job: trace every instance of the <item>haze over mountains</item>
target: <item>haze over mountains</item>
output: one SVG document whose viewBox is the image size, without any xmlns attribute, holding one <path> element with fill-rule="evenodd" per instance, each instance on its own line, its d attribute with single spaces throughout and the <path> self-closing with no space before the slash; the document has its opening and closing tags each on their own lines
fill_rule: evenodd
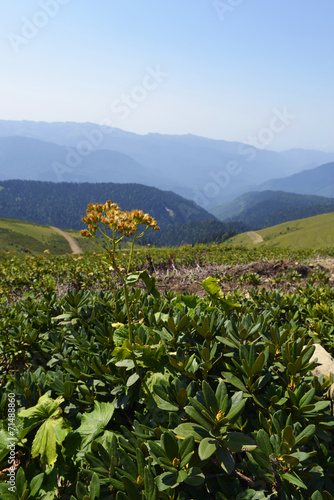
<svg viewBox="0 0 334 500">
<path fill-rule="evenodd" d="M 21 121 L 0 121 L 0 180 L 13 179 L 43 180 L 58 182 L 98 182 L 139 183 L 172 191 L 194 201 L 203 207 L 208 208 L 232 200 L 238 195 L 254 189 L 283 189 L 267 183 L 275 179 L 289 176 L 313 169 L 323 164 L 334 161 L 334 154 L 320 151 L 292 150 L 281 152 L 259 149 L 242 143 L 217 140 L 191 135 L 170 135 L 154 134 L 140 135 L 109 127 L 104 127 L 91 123 L 56 123 Z M 314 191 L 308 194 L 333 195 Z M 290 191 L 294 189 L 294 178 L 290 183 Z M 333 166 L 328 173 L 333 176 Z M 311 175 L 311 185 L 316 186 Z"/>
</svg>

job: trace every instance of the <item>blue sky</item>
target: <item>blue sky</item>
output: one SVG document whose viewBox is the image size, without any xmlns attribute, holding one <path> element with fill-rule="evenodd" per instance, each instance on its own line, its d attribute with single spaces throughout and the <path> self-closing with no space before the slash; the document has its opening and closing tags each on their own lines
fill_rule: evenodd
<svg viewBox="0 0 334 500">
<path fill-rule="evenodd" d="M 279 150 L 297 147 L 334 151 L 333 123 L 334 109 L 334 0 L 172 0 L 1 0 L 0 47 L 1 68 L 0 118 L 13 120 L 70 121 L 104 123 L 141 134 L 152 132 L 175 134 L 191 133 L 218 139 L 252 142 L 261 138 L 264 147 Z M 278 113 L 286 117 L 280 127 L 272 127 L 273 119 Z"/>
</svg>

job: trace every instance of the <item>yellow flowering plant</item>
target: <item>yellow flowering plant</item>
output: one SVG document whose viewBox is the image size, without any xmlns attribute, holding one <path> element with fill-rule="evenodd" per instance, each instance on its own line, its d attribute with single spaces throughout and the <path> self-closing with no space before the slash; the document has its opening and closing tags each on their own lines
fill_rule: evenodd
<svg viewBox="0 0 334 500">
<path fill-rule="evenodd" d="M 133 253 L 135 241 L 143 236 L 149 229 L 158 230 L 160 229 L 155 219 L 148 214 L 140 210 L 122 211 L 117 203 L 112 203 L 109 199 L 105 204 L 91 203 L 87 205 L 86 216 L 81 220 L 88 225 L 88 229 L 80 230 L 81 235 L 85 237 L 93 238 L 94 242 L 108 255 L 102 259 L 109 263 L 120 279 L 122 283 L 123 288 L 128 320 L 129 336 L 129 341 L 132 345 L 133 340 L 129 301 L 128 285 L 132 285 L 140 279 L 143 280 L 147 288 L 148 292 L 155 296 L 159 296 L 158 292 L 155 288 L 154 279 L 149 276 L 146 270 L 135 273 L 130 273 Z M 119 243 L 125 238 L 133 236 L 129 257 L 126 269 L 120 267 L 117 262 L 117 252 Z M 96 237 L 96 233 L 100 233 L 106 240 L 107 247 L 105 248 L 99 243 Z M 139 226 L 142 226 L 141 231 L 139 231 Z"/>
</svg>

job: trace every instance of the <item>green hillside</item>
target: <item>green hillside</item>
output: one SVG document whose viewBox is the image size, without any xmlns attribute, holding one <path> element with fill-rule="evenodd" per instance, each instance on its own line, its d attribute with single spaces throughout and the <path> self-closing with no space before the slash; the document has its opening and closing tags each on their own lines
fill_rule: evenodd
<svg viewBox="0 0 334 500">
<path fill-rule="evenodd" d="M 296 248 L 311 248 L 315 249 L 334 247 L 334 212 L 330 213 L 324 214 L 288 222 L 254 232 L 246 232 L 233 237 L 227 241 L 227 244 L 238 245 L 244 245 L 248 247 L 260 246 L 274 246 Z M 260 239 L 257 235 L 261 237 L 263 241 L 259 241 Z"/>
<path fill-rule="evenodd" d="M 299 219 L 306 218 L 334 211 L 334 199 L 319 196 L 309 195 L 304 195 L 279 191 L 268 191 L 258 192 L 254 191 L 243 194 L 231 202 L 213 208 L 209 211 L 220 220 L 225 222 L 234 221 L 238 221 L 244 223 L 251 229 L 257 230 L 269 227 L 286 222 Z"/>
<path fill-rule="evenodd" d="M 25 254 L 39 255 L 47 251 L 54 255 L 62 255 L 68 253 L 72 253 L 69 245 L 65 238 L 60 235 L 48 226 L 41 225 L 23 221 L 0 218 L 0 251 L 15 252 L 22 255 Z M 93 248 L 92 242 L 80 236 L 79 232 L 69 231 L 68 234 L 75 238 L 82 249 L 87 250 Z"/>
</svg>

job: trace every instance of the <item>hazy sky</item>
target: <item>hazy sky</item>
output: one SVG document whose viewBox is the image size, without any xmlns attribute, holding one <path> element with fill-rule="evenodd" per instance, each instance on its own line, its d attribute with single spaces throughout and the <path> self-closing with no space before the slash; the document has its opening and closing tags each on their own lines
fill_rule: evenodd
<svg viewBox="0 0 334 500">
<path fill-rule="evenodd" d="M 278 150 L 299 147 L 334 151 L 333 123 L 334 109 L 334 0 L 52 0 L 0 0 L 1 31 L 0 50 L 1 71 L 0 118 L 15 120 L 101 122 L 142 134 L 153 132 L 176 134 L 190 133 L 218 139 L 267 143 L 268 148 Z"/>
</svg>

